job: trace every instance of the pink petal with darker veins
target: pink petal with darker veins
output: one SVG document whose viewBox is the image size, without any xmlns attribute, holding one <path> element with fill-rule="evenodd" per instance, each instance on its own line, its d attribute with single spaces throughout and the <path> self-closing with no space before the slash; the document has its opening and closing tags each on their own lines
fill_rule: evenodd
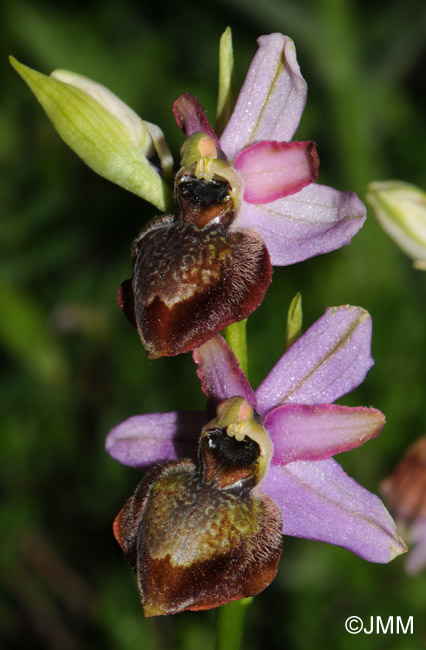
<svg viewBox="0 0 426 650">
<path fill-rule="evenodd" d="M 273 265 L 283 266 L 293 264 L 318 255 L 333 251 L 348 244 L 362 226 L 366 218 L 366 208 L 353 192 L 341 192 L 330 187 L 312 183 L 296 193 L 265 204 L 243 203 L 232 228 L 251 228 L 261 235 L 268 249 Z"/>
<path fill-rule="evenodd" d="M 231 117 L 220 139 L 221 147 L 230 160 L 234 159 L 237 154 L 250 144 L 263 140 L 290 141 L 296 131 L 306 103 L 307 85 L 301 74 L 293 41 L 289 37 L 276 33 L 258 38 L 259 48 L 251 64 Z"/>
<path fill-rule="evenodd" d="M 343 395 L 351 391 L 361 383 L 373 363 L 370 353 L 371 341 L 371 316 L 361 307 L 346 306 L 327 308 L 324 315 L 311 326 L 284 354 L 258 388 L 256 392 L 259 413 L 264 415 L 277 406 L 284 403 L 315 404 L 331 403 Z"/>
<path fill-rule="evenodd" d="M 196 458 L 197 442 L 202 428 L 207 421 L 207 417 L 205 411 L 176 411 L 167 413 L 155 413 L 133 416 L 114 427 L 107 436 L 105 447 L 110 456 L 122 464 L 142 470 L 148 469 L 157 463 L 184 457 Z"/>
</svg>

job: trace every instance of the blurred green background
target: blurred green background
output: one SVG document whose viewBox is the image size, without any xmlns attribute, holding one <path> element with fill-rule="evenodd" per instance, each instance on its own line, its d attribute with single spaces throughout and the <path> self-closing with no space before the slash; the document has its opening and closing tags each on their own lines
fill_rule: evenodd
<svg viewBox="0 0 426 650">
<path fill-rule="evenodd" d="M 171 103 L 184 90 L 196 95 L 213 118 L 216 104 L 218 38 L 228 24 L 233 31 L 238 87 L 243 80 L 260 34 L 281 31 L 295 39 L 300 66 L 309 86 L 308 104 L 296 138 L 316 140 L 321 161 L 319 182 L 363 193 L 369 181 L 397 178 L 426 187 L 426 124 L 425 120 L 426 6 L 423 0 L 360 0 L 219 0 L 176 3 L 110 0 L 60 3 L 4 0 L 1 8 L 0 199 L 0 358 L 0 427 L 1 541 L 0 646 L 9 649 L 211 650 L 215 639 L 215 611 L 147 620 L 143 619 L 134 578 L 110 531 L 113 518 L 140 479 L 137 472 L 114 463 L 102 449 L 108 428 L 136 412 L 204 407 L 191 355 L 148 362 L 135 332 L 115 305 L 117 286 L 131 274 L 130 243 L 154 210 L 136 197 L 96 176 L 62 143 L 32 95 L 8 64 L 8 53 L 43 72 L 66 67 L 107 85 L 146 119 L 161 125 L 176 154 L 182 137 L 172 118 Z M 296 291 L 302 291 L 305 329 L 331 305 L 351 303 L 368 309 L 373 317 L 373 353 L 376 363 L 362 386 L 341 403 L 373 405 L 386 413 L 388 421 L 381 437 L 338 459 L 350 474 L 374 492 L 411 441 L 425 431 L 426 279 L 381 231 L 372 215 L 348 248 L 287 268 L 276 269 L 265 302 L 248 323 L 251 379 L 256 386 L 281 354 L 287 308 Z M 344 550 L 317 542 L 286 538 L 278 578 L 250 607 L 243 642 L 243 649 L 386 648 L 408 650 L 426 647 L 426 573 L 407 578 L 401 557 L 389 565 L 372 565 Z M 414 635 L 348 635 L 343 624 L 349 615 L 414 618 Z"/>
</svg>

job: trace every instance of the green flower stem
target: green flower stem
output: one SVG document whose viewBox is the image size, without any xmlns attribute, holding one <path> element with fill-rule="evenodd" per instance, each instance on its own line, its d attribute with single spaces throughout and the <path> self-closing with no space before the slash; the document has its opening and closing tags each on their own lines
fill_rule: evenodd
<svg viewBox="0 0 426 650">
<path fill-rule="evenodd" d="M 222 606 L 217 610 L 216 627 L 216 650 L 240 650 L 244 621 L 247 608 L 253 599 L 251 598 L 245 598 L 245 599 L 234 601 Z"/>
<path fill-rule="evenodd" d="M 240 600 L 231 602 L 222 606 L 217 610 L 216 625 L 216 650 L 240 650 L 244 620 L 248 604 L 252 601 L 252 597 Z M 225 338 L 235 355 L 243 371 L 247 376 L 248 366 L 248 361 L 246 335 L 246 320 L 234 323 L 227 327 L 224 331 Z"/>
<path fill-rule="evenodd" d="M 239 363 L 241 368 L 247 377 L 248 374 L 248 361 L 246 337 L 246 327 L 247 319 L 234 323 L 225 328 L 224 333 L 225 338 L 235 355 Z"/>
</svg>

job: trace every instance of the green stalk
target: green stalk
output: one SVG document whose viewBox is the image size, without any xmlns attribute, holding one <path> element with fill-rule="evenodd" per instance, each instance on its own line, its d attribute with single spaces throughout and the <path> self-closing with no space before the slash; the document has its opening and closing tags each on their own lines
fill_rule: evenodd
<svg viewBox="0 0 426 650">
<path fill-rule="evenodd" d="M 235 355 L 239 363 L 241 368 L 247 377 L 248 374 L 248 357 L 247 353 L 246 330 L 247 319 L 234 323 L 225 328 L 224 333 L 225 338 Z"/>
<path fill-rule="evenodd" d="M 247 598 L 240 600 L 231 602 L 221 606 L 217 611 L 216 622 L 216 650 L 240 650 L 244 621 L 247 607 L 253 598 Z M 247 350 L 246 329 L 247 319 L 232 324 L 224 330 L 225 339 L 233 351 L 243 371 L 247 376 L 248 368 L 248 357 Z"/>
<path fill-rule="evenodd" d="M 217 612 L 216 623 L 216 650 L 238 650 L 241 646 L 242 635 L 245 616 L 248 606 L 251 602 L 253 598 L 245 598 L 245 599 L 234 601 L 220 607 Z"/>
</svg>

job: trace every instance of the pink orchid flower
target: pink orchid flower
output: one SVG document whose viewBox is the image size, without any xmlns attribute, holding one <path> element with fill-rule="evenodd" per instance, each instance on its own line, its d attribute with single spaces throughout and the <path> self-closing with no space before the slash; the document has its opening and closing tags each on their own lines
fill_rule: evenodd
<svg viewBox="0 0 426 650">
<path fill-rule="evenodd" d="M 332 456 L 354 449 L 379 434 L 385 422 L 384 414 L 373 408 L 340 406 L 332 403 L 354 389 L 362 382 L 373 363 L 370 353 L 371 337 L 371 317 L 360 307 L 343 306 L 328 309 L 284 354 L 257 389 L 253 390 L 230 349 L 222 337 L 217 336 L 194 352 L 202 388 L 208 402 L 208 415 L 204 412 L 177 411 L 133 416 L 112 429 L 106 439 L 106 449 L 112 457 L 125 465 L 145 470 L 159 463 L 185 457 L 197 458 L 197 441 L 201 430 L 214 415 L 214 409 L 226 400 L 240 395 L 257 412 L 273 446 L 268 467 L 257 489 L 274 501 L 282 515 L 282 534 L 326 542 L 343 547 L 369 561 L 386 563 L 407 550 L 398 533 L 393 520 L 379 498 L 362 487 L 346 473 Z"/>
<path fill-rule="evenodd" d="M 198 100 L 188 94 L 181 95 L 174 104 L 175 119 L 188 136 L 182 148 L 181 168 L 175 178 L 175 198 L 178 214 L 154 219 L 141 233 L 134 245 L 135 264 L 132 281 L 123 284 L 119 297 L 119 304 L 137 328 L 150 358 L 186 352 L 202 345 L 226 326 L 248 317 L 261 303 L 272 277 L 272 265 L 289 265 L 338 248 L 348 243 L 364 222 L 366 215 L 365 207 L 355 194 L 336 190 L 316 183 L 319 165 L 315 142 L 291 142 L 306 103 L 307 85 L 300 72 L 293 41 L 279 33 L 259 38 L 259 49 L 252 62 L 232 115 L 220 138 L 215 134 Z"/>
<path fill-rule="evenodd" d="M 307 85 L 301 74 L 293 41 L 287 36 L 276 33 L 258 38 L 259 48 L 250 66 L 232 114 L 221 137 L 217 139 L 196 99 L 188 95 L 181 96 L 175 104 L 175 115 L 180 126 L 184 128 L 187 136 L 201 130 L 215 139 L 219 149 L 238 172 L 243 182 L 243 200 L 231 228 L 250 228 L 259 233 L 266 244 L 273 265 L 290 265 L 348 244 L 364 223 L 366 216 L 365 206 L 353 192 L 343 192 L 315 183 L 318 175 L 318 160 L 314 142 L 291 142 L 298 126 L 306 103 Z"/>
</svg>

